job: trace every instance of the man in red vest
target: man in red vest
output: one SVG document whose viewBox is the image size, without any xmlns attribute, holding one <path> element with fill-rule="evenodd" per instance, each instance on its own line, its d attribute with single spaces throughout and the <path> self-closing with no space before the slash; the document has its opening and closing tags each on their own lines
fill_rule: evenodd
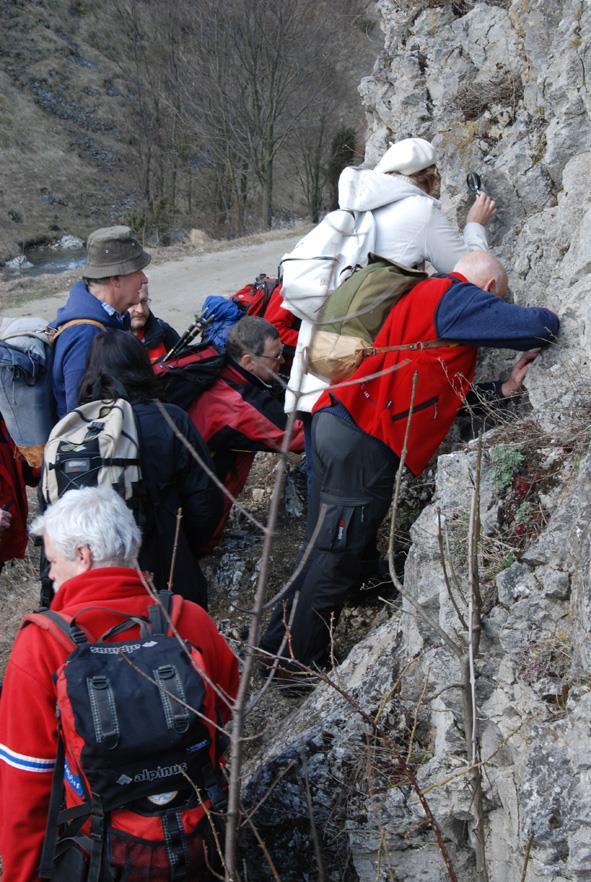
<svg viewBox="0 0 591 882">
<path fill-rule="evenodd" d="M 295 592 L 300 594 L 290 628 L 289 648 L 294 659 L 305 665 L 325 665 L 328 659 L 331 627 L 336 624 L 347 592 L 358 584 L 364 551 L 388 510 L 406 432 L 409 427 L 406 465 L 415 476 L 421 473 L 447 433 L 472 386 L 479 346 L 523 350 L 507 381 L 488 384 L 482 388 L 488 399 L 502 399 L 518 393 L 530 365 L 540 348 L 552 342 L 559 330 L 558 316 L 546 309 L 504 303 L 508 279 L 502 264 L 488 252 L 466 252 L 451 274 L 433 276 L 421 283 L 394 306 L 374 343 L 375 347 L 402 347 L 366 358 L 348 383 L 324 393 L 316 405 L 312 429 L 314 480 L 307 535 L 311 535 L 323 505 L 325 516 L 305 569 L 274 611 L 260 648 L 275 655 L 281 647 Z M 404 346 L 430 341 L 428 348 L 409 349 Z"/>
</svg>

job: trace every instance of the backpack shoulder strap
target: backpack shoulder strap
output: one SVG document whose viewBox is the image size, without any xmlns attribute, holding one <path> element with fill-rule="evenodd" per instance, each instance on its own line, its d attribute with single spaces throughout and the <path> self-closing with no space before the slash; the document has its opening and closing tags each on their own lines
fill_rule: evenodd
<svg viewBox="0 0 591 882">
<path fill-rule="evenodd" d="M 21 629 L 30 623 L 35 624 L 43 630 L 51 634 L 56 639 L 58 643 L 69 651 L 76 647 L 76 643 L 71 635 L 70 628 L 71 616 L 65 614 L 61 614 L 49 609 L 40 609 L 25 616 L 21 624 Z"/>
<path fill-rule="evenodd" d="M 62 738 L 58 728 L 56 763 L 53 774 L 45 833 L 38 871 L 39 877 L 43 879 L 49 879 L 53 878 L 54 862 L 58 833 L 58 816 L 63 798 L 64 788 L 63 780 L 65 764 L 65 750 Z"/>
<path fill-rule="evenodd" d="M 56 339 L 68 328 L 78 325 L 88 325 L 95 326 L 103 330 L 106 330 L 106 325 L 98 320 L 88 319 L 74 319 L 64 323 L 63 325 L 59 326 L 51 336 L 51 344 L 55 343 Z"/>
<path fill-rule="evenodd" d="M 170 625 L 175 626 L 180 614 L 182 606 L 182 597 L 167 590 L 162 590 L 158 592 L 158 601 L 149 607 L 149 618 L 153 633 L 167 634 L 170 630 Z"/>
<path fill-rule="evenodd" d="M 363 356 L 365 357 L 383 353 L 398 351 L 419 351 L 436 348 L 457 348 L 462 344 L 448 340 L 436 338 L 426 341 L 420 341 L 404 344 L 380 347 L 366 347 L 363 351 Z"/>
<path fill-rule="evenodd" d="M 264 316 L 272 296 L 276 288 L 279 284 L 279 280 L 276 278 L 267 278 L 261 282 L 261 287 L 263 288 L 264 292 L 262 304 L 262 309 L 260 314 L 263 318 Z"/>
<path fill-rule="evenodd" d="M 174 594 L 167 590 L 163 590 L 158 593 L 158 601 L 150 606 L 148 612 L 152 633 L 159 634 L 168 634 L 171 630 L 170 626 L 176 626 L 182 610 L 183 603 L 183 599 L 180 595 Z"/>
</svg>

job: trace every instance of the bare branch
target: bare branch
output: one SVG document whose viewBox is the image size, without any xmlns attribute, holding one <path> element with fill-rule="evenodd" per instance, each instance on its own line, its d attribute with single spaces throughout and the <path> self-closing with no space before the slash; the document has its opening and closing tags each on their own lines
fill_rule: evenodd
<svg viewBox="0 0 591 882">
<path fill-rule="evenodd" d="M 177 509 L 173 550 L 171 558 L 170 570 L 167 585 L 168 590 L 172 592 L 174 581 L 174 572 L 176 561 L 182 517 L 182 506 Z"/>
<path fill-rule="evenodd" d="M 440 509 L 437 510 L 438 526 L 438 541 L 440 553 L 440 558 L 446 587 L 450 601 L 463 628 L 467 630 L 468 626 L 458 606 L 453 593 L 447 570 L 446 559 L 444 544 Z"/>
</svg>

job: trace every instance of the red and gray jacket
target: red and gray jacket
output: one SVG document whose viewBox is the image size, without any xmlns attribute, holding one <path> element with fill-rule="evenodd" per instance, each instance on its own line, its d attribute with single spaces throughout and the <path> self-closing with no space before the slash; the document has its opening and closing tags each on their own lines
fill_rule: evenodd
<svg viewBox="0 0 591 882">
<path fill-rule="evenodd" d="M 276 396 L 270 386 L 229 358 L 227 363 L 212 386 L 200 395 L 187 412 L 211 451 L 218 476 L 232 495 L 237 496 L 241 491 L 247 479 L 256 451 L 278 452 L 282 446 L 287 420 L 281 399 Z M 290 443 L 290 451 L 301 452 L 304 448 L 303 425 L 297 420 Z M 229 498 L 225 497 L 224 515 L 216 531 L 214 539 L 219 537 L 227 519 L 232 504 Z"/>
<path fill-rule="evenodd" d="M 459 272 L 446 276 L 435 276 L 419 284 L 394 306 L 374 343 L 377 348 L 441 340 L 441 347 L 387 352 L 367 357 L 346 384 L 324 393 L 315 407 L 315 411 L 339 401 L 344 406 L 358 427 L 384 443 L 400 457 L 408 422 L 415 375 L 416 385 L 409 431 L 406 464 L 414 475 L 420 474 L 447 433 L 472 384 L 479 346 L 509 348 L 524 351 L 546 345 L 554 340 L 559 328 L 558 317 L 549 310 L 511 304 L 471 284 Z M 369 375 L 384 372 L 381 376 L 365 380 Z"/>
</svg>

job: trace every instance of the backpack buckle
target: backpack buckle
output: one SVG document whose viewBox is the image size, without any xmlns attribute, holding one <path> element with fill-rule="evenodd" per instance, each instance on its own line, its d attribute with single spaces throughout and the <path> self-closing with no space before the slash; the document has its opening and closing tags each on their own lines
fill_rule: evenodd
<svg viewBox="0 0 591 882">
<path fill-rule="evenodd" d="M 212 782 L 205 788 L 213 810 L 218 811 L 224 810 L 227 806 L 227 796 L 224 789 L 219 782 Z"/>
</svg>

